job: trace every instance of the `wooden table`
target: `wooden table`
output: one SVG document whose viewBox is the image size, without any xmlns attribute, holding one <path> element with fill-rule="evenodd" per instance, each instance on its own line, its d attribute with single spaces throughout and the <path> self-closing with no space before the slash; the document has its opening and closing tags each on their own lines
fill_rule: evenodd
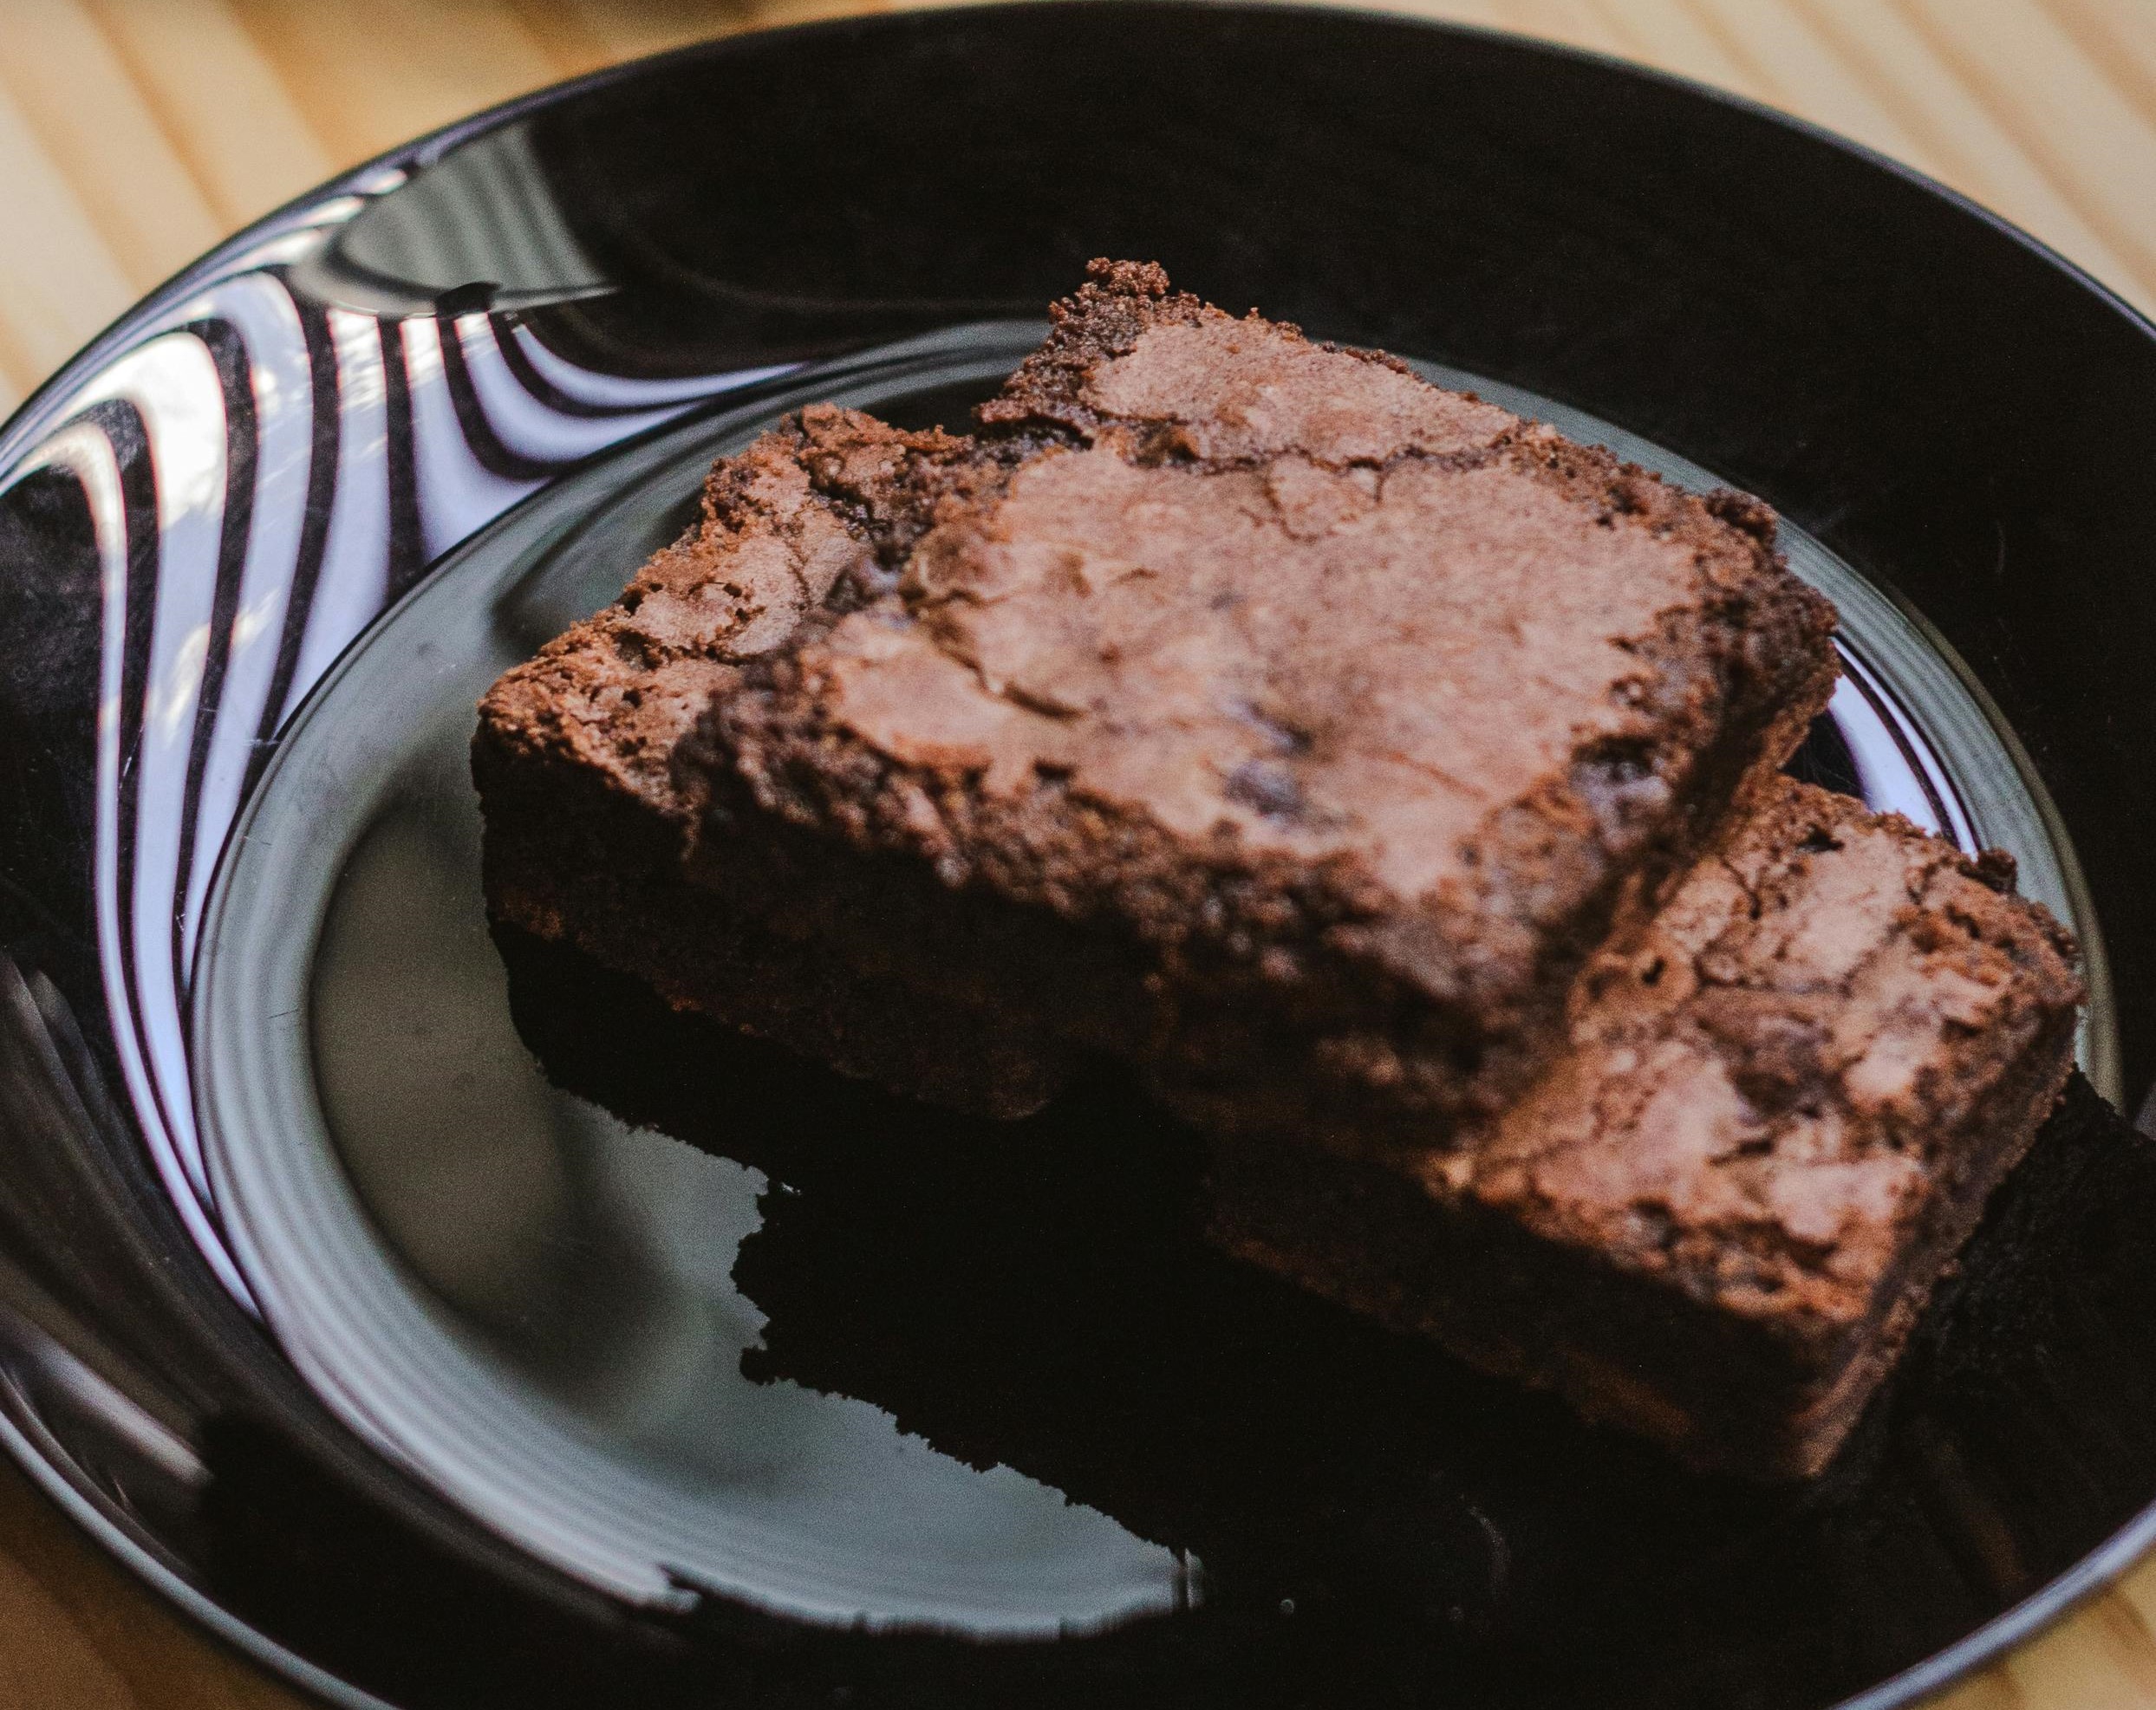
<svg viewBox="0 0 2156 1710">
<path fill-rule="evenodd" d="M 597 66 L 717 34 L 863 8 L 859 0 L 0 0 L 0 414 L 135 299 L 223 236 L 348 164 L 476 108 Z M 2156 305 L 2156 0 L 1428 0 L 1403 9 L 1517 29 L 1652 63 L 1795 112 L 1912 164 L 2019 222 L 2146 310 Z M 0 1704 L 28 1710 L 270 1710 L 301 1701 L 218 1649 L 80 1539 L 11 1468 L 0 1468 Z M 1941 1710 L 2156 1710 L 2156 1559 L 2020 1652 L 1939 1700 Z"/>
</svg>

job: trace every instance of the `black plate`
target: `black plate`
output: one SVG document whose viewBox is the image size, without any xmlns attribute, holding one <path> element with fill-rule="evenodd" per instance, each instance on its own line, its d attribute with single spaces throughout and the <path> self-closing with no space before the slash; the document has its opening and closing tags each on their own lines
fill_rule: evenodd
<svg viewBox="0 0 2156 1710">
<path fill-rule="evenodd" d="M 2156 462 L 2156 336 L 2128 311 L 2025 238 L 1905 173 L 1788 121 L 1632 69 L 1497 36 L 1339 13 L 1113 4 L 886 17 L 740 39 L 576 84 L 427 140 L 271 218 L 184 275 L 75 362 L 0 434 L 0 1286 L 7 1304 L 0 1434 L 49 1492 L 185 1607 L 290 1674 L 349 1703 L 1755 1703 L 1902 1702 L 2012 1640 L 2128 1560 L 2156 1523 L 2156 1158 L 2098 1095 L 2139 1109 L 2156 1074 L 2156 894 L 2137 843 L 2156 816 L 2145 471 Z M 1189 288 L 1419 360 L 1665 469 L 1759 491 L 1789 517 L 1793 559 L 1843 604 L 1853 682 L 1808 753 L 1817 771 L 1967 842 L 2005 842 L 2092 949 L 2086 1075 L 1848 1454 L 1815 1486 L 1773 1493 L 1708 1482 L 1208 1257 L 1189 1237 L 1187 1141 L 1111 1087 L 1058 1107 L 1019 1141 L 889 1103 L 660 1012 L 596 970 L 483 935 L 457 753 L 474 684 L 598 599 L 675 519 L 702 461 L 798 400 L 845 395 L 905 419 L 953 419 L 1023 350 L 1035 316 L 1100 252 L 1159 258 Z"/>
</svg>

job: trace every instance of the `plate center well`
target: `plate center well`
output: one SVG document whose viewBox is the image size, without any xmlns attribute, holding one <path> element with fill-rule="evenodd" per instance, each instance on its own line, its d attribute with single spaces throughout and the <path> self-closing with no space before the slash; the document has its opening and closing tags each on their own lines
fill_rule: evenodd
<svg viewBox="0 0 2156 1710">
<path fill-rule="evenodd" d="M 815 383 L 651 439 L 544 492 L 452 557 L 342 664 L 296 725 L 249 811 L 206 933 L 196 1044 L 213 1177 L 236 1252 L 281 1343 L 343 1420 L 383 1452 L 541 1558 L 625 1598 L 677 1603 L 701 1588 L 811 1619 L 1023 1638 L 1098 1629 L 1221 1596 L 1279 1604 L 1397 1588 L 1444 1635 L 1496 1619 L 1511 1547 L 1484 1501 L 1405 1444 L 1429 1423 L 1344 1419 L 1345 1399 L 1445 1388 L 1417 1355 L 1397 1383 L 1384 1351 L 1206 1258 L 1169 1210 L 1188 1187 L 1179 1141 L 1142 1108 L 1108 1093 L 1043 1118 L 1046 1166 L 1015 1167 L 1029 1141 L 972 1131 L 694 1031 L 589 972 L 504 958 L 485 929 L 466 751 L 477 698 L 498 673 L 609 597 L 650 549 L 674 535 L 711 456 L 742 444 L 783 408 L 830 397 L 908 420 L 957 419 L 1038 338 L 1037 328 L 993 326 L 876 352 Z M 1814 774 L 1967 842 L 2003 842 L 2022 858 L 2026 888 L 2073 915 L 2072 868 L 2007 743 L 1920 627 L 1805 536 L 1791 535 L 1792 562 L 1838 601 L 1848 631 L 1851 679 L 1805 757 Z M 1704 473 L 1603 425 L 1487 384 L 1484 393 L 1690 482 Z M 610 1104 L 692 1146 L 559 1089 L 531 1055 L 538 1043 L 559 1080 L 642 1057 L 657 1078 Z M 1270 1415 L 1262 1445 L 1209 1453 L 1193 1421 Z M 1495 1404 L 1473 1385 L 1427 1404 L 1453 1414 Z M 1346 1470 L 1323 1470 L 1340 1432 L 1363 1445 Z"/>
</svg>

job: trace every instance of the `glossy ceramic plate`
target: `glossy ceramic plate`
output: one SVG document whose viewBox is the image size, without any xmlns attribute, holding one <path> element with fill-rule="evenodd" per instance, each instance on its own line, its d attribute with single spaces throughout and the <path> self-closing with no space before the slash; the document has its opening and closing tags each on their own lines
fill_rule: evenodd
<svg viewBox="0 0 2156 1710">
<path fill-rule="evenodd" d="M 414 145 L 246 232 L 144 305 L 30 401 L 0 446 L 0 1437 L 105 1544 L 225 1635 L 337 1701 L 405 1706 L 1130 1704 L 1899 1704 L 2016 1638 L 2133 1556 L 2156 1518 L 2156 1152 L 2126 1123 L 2156 1076 L 2156 891 L 2140 842 L 2156 818 L 2156 597 L 2143 503 L 2156 452 L 2156 333 L 2028 239 L 1898 169 L 1783 120 L 1625 67 L 1497 36 L 1342 13 L 1098 3 L 886 17 L 739 39 L 569 86 Z M 1708 1480 L 1211 1255 L 1194 1238 L 1189 1136 L 1111 1088 L 1092 1088 L 1014 1130 L 906 1107 L 687 1018 L 563 951 L 486 932 L 465 754 L 477 695 L 678 532 L 706 465 L 793 406 L 836 398 L 909 424 L 958 423 L 1041 335 L 1040 310 L 1101 253 L 1162 260 L 1181 284 L 1413 362 L 1692 484 L 1738 484 L 1780 507 L 1792 564 L 1840 606 L 1847 679 L 1799 764 L 1968 847 L 1999 844 L 2088 947 L 2081 1076 L 1847 1453 L 1814 1485 L 1772 1492 Z"/>
</svg>

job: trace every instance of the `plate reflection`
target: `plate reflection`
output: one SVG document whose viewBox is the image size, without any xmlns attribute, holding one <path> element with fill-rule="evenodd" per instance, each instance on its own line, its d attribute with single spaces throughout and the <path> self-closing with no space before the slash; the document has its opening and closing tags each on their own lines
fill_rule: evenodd
<svg viewBox="0 0 2156 1710">
<path fill-rule="evenodd" d="M 706 1496 L 715 1493 L 813 1537 L 844 1539 L 868 1581 L 909 1557 L 967 1578 L 1026 1577 L 1052 1620 L 1076 1624 L 1176 1606 L 1187 1599 L 1184 1563 L 1101 1514 L 992 1460 L 976 1466 L 930 1448 L 876 1406 L 789 1382 L 751 1382 L 742 1363 L 760 1355 L 765 1315 L 733 1282 L 738 1249 L 759 1223 L 769 1182 L 759 1169 L 628 1124 L 549 1085 L 511 1025 L 504 976 L 475 886 L 477 823 L 467 784 L 453 767 L 447 776 L 408 777 L 354 849 L 326 912 L 315 963 L 311 1024 L 318 1097 L 345 1166 L 383 1238 L 464 1337 L 575 1416 L 605 1453 L 628 1456 Z M 862 1614 L 879 1614 L 873 1583 L 857 1588 Z"/>
</svg>

